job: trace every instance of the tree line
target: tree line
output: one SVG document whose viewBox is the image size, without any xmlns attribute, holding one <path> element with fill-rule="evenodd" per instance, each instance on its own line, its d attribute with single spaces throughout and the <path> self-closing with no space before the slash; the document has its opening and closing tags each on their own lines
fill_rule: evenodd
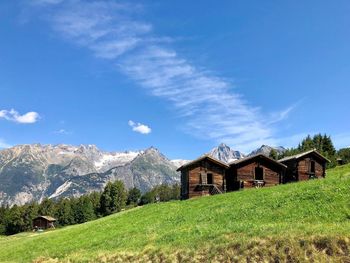
<svg viewBox="0 0 350 263">
<path fill-rule="evenodd" d="M 300 142 L 296 148 L 292 148 L 288 149 L 284 152 L 282 154 L 278 154 L 276 150 L 273 149 L 270 153 L 270 157 L 277 160 L 285 157 L 295 155 L 310 150 L 315 149 L 324 156 L 331 161 L 328 165 L 329 168 L 334 167 L 338 164 L 336 160 L 341 159 L 343 164 L 350 163 L 350 148 L 343 148 L 336 151 L 331 137 L 325 134 L 324 135 L 320 134 L 317 134 L 313 136 L 308 135 Z"/>
<path fill-rule="evenodd" d="M 32 221 L 35 217 L 42 215 L 48 215 L 57 219 L 55 225 L 59 227 L 83 223 L 127 209 L 137 206 L 146 204 L 180 199 L 180 186 L 176 184 L 174 185 L 160 185 L 155 187 L 151 190 L 143 194 L 138 188 L 126 189 L 122 181 L 116 181 L 107 183 L 102 192 L 94 192 L 77 197 L 63 198 L 56 200 L 46 198 L 40 203 L 36 202 L 32 202 L 21 206 L 15 205 L 11 207 L 5 206 L 0 206 L 0 235 L 10 235 L 22 232 L 33 230 Z"/>
</svg>

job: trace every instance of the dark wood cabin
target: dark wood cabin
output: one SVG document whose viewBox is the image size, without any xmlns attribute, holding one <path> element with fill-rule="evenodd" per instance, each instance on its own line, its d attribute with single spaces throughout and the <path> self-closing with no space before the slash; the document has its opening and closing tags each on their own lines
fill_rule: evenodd
<svg viewBox="0 0 350 263">
<path fill-rule="evenodd" d="M 210 195 L 226 192 L 225 176 L 226 172 L 229 167 L 227 164 L 207 155 L 201 157 L 178 168 L 177 171 L 181 171 L 181 199 L 187 199 L 195 197 Z"/>
<path fill-rule="evenodd" d="M 311 150 L 306 152 L 284 158 L 279 160 L 279 162 L 284 164 L 288 167 L 286 173 L 285 180 L 284 178 L 284 183 L 309 180 L 309 179 L 324 178 L 326 174 L 326 164 L 330 161 L 315 150 Z"/>
<path fill-rule="evenodd" d="M 337 158 L 337 165 L 344 165 L 345 163 L 343 159 L 339 158 Z"/>
<path fill-rule="evenodd" d="M 285 172 L 287 167 L 283 164 L 262 154 L 258 154 L 256 155 L 243 158 L 230 163 L 230 167 L 227 173 L 226 173 L 227 191 L 233 191 L 245 188 L 248 188 L 257 187 L 255 188 L 274 186 L 282 183 Z"/>
<path fill-rule="evenodd" d="M 39 216 L 33 219 L 33 229 L 45 229 L 54 228 L 54 223 L 56 220 L 56 219 L 50 216 Z"/>
</svg>

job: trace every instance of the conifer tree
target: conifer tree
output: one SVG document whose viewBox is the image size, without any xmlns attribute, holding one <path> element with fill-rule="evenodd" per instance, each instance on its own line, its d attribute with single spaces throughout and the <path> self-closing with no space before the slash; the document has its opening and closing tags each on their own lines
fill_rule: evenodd
<svg viewBox="0 0 350 263">
<path fill-rule="evenodd" d="M 122 181 L 117 180 L 112 184 L 111 193 L 111 209 L 112 213 L 121 211 L 124 207 L 125 208 L 127 198 L 127 194 L 126 190 Z"/>
<path fill-rule="evenodd" d="M 112 182 L 108 182 L 104 188 L 104 190 L 102 194 L 101 193 L 100 204 L 100 210 L 102 215 L 108 215 L 112 213 L 112 206 L 111 208 L 112 198 L 111 194 L 112 188 Z"/>
<path fill-rule="evenodd" d="M 9 213 L 6 219 L 6 234 L 10 235 L 18 233 L 22 231 L 24 231 L 23 209 L 22 207 L 15 205 L 9 210 Z"/>
<path fill-rule="evenodd" d="M 43 215 L 42 216 L 46 215 L 53 216 L 55 212 L 55 206 L 54 202 L 50 199 L 48 198 L 46 198 L 40 203 L 39 208 L 39 212 L 38 210 L 39 215 Z"/>
<path fill-rule="evenodd" d="M 32 222 L 34 218 L 38 216 L 38 212 L 39 208 L 38 204 L 36 202 L 32 202 L 28 204 L 27 204 L 22 207 L 23 211 L 22 211 L 23 213 L 24 229 L 22 230 L 27 231 L 32 230 Z"/>
<path fill-rule="evenodd" d="M 95 219 L 95 217 L 94 208 L 92 203 L 88 196 L 83 196 L 79 197 L 76 203 L 75 210 L 75 221 L 78 223 L 83 223 Z"/>
<path fill-rule="evenodd" d="M 134 187 L 135 188 L 130 189 L 128 193 L 127 201 L 127 205 L 137 205 L 140 201 L 141 195 L 142 195 L 140 190 L 138 188 Z"/>
<path fill-rule="evenodd" d="M 271 149 L 269 156 L 271 158 L 275 160 L 279 159 L 278 158 L 278 154 L 276 150 L 275 149 Z"/>
<path fill-rule="evenodd" d="M 89 194 L 89 198 L 91 201 L 94 209 L 94 213 L 96 218 L 99 217 L 100 217 L 100 203 L 101 193 L 97 192 L 91 192 L 93 193 Z"/>
<path fill-rule="evenodd" d="M 55 216 L 57 217 L 58 223 L 59 225 L 63 226 L 67 225 L 71 225 L 75 223 L 73 210 L 72 205 L 72 201 L 69 199 L 63 198 L 59 200 L 56 206 L 56 211 Z"/>
</svg>

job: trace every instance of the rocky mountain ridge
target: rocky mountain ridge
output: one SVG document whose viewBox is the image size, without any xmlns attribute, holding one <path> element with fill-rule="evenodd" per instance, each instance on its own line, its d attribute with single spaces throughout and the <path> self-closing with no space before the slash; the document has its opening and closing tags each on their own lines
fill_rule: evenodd
<svg viewBox="0 0 350 263">
<path fill-rule="evenodd" d="M 53 145 L 30 144 L 15 146 L 11 148 L 0 150 L 0 205 L 23 204 L 32 201 L 41 201 L 44 197 L 57 198 L 72 196 L 77 196 L 94 191 L 101 191 L 108 181 L 122 180 L 128 188 L 136 187 L 144 192 L 162 183 L 171 184 L 180 183 L 180 176 L 176 169 L 191 160 L 170 160 L 153 147 L 140 151 L 110 152 L 101 151 L 94 145 L 86 145 L 74 146 L 65 144 Z M 222 143 L 217 147 L 213 148 L 208 154 L 224 162 L 228 163 L 246 156 L 242 152 L 234 150 Z M 273 148 L 279 153 L 285 151 L 283 147 L 274 147 L 263 145 L 247 156 L 259 153 L 268 155 Z"/>
<path fill-rule="evenodd" d="M 142 151 L 114 152 L 103 152 L 93 145 L 82 145 L 78 146 L 64 145 L 47 145 L 34 144 L 30 145 L 20 145 L 0 151 L 0 204 L 23 204 L 32 201 L 41 201 L 44 197 L 57 198 L 68 196 L 77 196 L 94 191 L 101 191 L 108 181 L 122 180 L 128 188 L 137 187 L 143 191 L 146 191 L 157 185 L 164 183 L 170 184 L 179 183 L 179 175 L 176 171 L 176 166 L 156 149 L 152 147 Z"/>
<path fill-rule="evenodd" d="M 223 143 L 222 143 L 217 147 L 213 148 L 208 154 L 213 157 L 224 162 L 229 163 L 238 159 L 244 158 L 245 156 L 242 152 L 231 149 L 229 146 Z"/>
<path fill-rule="evenodd" d="M 273 147 L 268 145 L 262 145 L 262 146 L 251 152 L 248 156 L 250 156 L 258 154 L 263 154 L 267 156 L 269 156 L 272 150 L 275 150 L 279 156 L 280 155 L 283 154 L 287 149 L 282 146 Z"/>
</svg>

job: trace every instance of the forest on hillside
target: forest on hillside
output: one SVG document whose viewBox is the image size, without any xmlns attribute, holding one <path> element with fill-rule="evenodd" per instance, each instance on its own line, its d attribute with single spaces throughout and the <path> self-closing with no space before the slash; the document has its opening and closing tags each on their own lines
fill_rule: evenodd
<svg viewBox="0 0 350 263">
<path fill-rule="evenodd" d="M 94 192 L 78 197 L 62 198 L 58 200 L 53 200 L 46 197 L 41 203 L 33 202 L 21 206 L 15 205 L 11 207 L 7 206 L 0 207 L 0 235 L 10 235 L 22 232 L 33 231 L 32 220 L 39 215 L 49 215 L 57 219 L 56 227 L 60 227 L 82 223 L 97 219 L 115 213 L 141 205 L 157 202 L 163 202 L 172 200 L 176 200 L 180 198 L 180 186 L 176 184 L 174 185 L 160 185 L 153 188 L 152 190 L 142 194 L 138 188 L 126 189 L 122 181 L 117 181 L 113 182 L 108 182 L 102 193 Z"/>
<path fill-rule="evenodd" d="M 288 149 L 281 154 L 278 154 L 276 150 L 272 150 L 270 153 L 270 157 L 277 160 L 285 157 L 295 155 L 307 151 L 315 149 L 324 156 L 331 162 L 327 165 L 329 169 L 336 166 L 339 164 L 345 164 L 350 163 L 350 147 L 340 149 L 337 151 L 334 146 L 333 142 L 330 135 L 325 134 L 323 135 L 319 133 L 313 136 L 309 135 L 300 142 L 297 147 Z"/>
</svg>

